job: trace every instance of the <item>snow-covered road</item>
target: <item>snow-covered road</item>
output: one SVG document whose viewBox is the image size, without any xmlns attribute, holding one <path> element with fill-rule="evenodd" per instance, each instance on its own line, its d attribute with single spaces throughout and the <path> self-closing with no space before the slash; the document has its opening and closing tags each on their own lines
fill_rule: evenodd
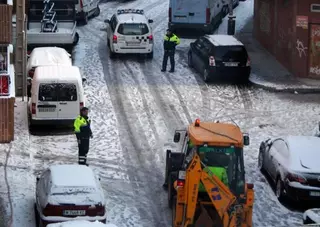
<svg viewBox="0 0 320 227">
<path fill-rule="evenodd" d="M 298 135 L 310 134 L 319 119 L 320 108 L 318 96 L 302 95 L 274 94 L 248 87 L 225 85 L 205 85 L 199 75 L 187 67 L 187 51 L 191 39 L 183 39 L 177 51 L 176 61 L 177 65 L 175 74 L 161 73 L 160 68 L 162 57 L 162 40 L 167 24 L 168 1 L 154 0 L 138 0 L 127 2 L 121 0 L 101 2 L 101 15 L 89 21 L 88 25 L 79 28 L 80 42 L 75 51 L 75 63 L 88 80 L 85 89 L 90 114 L 93 119 L 92 124 L 94 135 L 89 156 L 89 165 L 100 173 L 102 182 L 108 201 L 108 220 L 120 227 L 132 226 L 143 227 L 156 227 L 171 226 L 171 215 L 166 202 L 167 196 L 162 188 L 164 169 L 165 150 L 169 147 L 175 147 L 171 144 L 174 129 L 182 127 L 199 117 L 203 120 L 235 121 L 242 129 L 251 134 L 251 145 L 245 152 L 245 158 L 247 181 L 255 184 L 254 227 L 285 226 L 299 226 L 303 214 L 290 211 L 278 202 L 272 190 L 257 168 L 258 149 L 261 141 L 269 137 L 289 134 Z M 28 135 L 26 119 L 26 104 L 18 101 L 16 111 L 16 140 L 10 145 L 0 145 L 1 166 L 5 164 L 7 153 L 11 152 L 7 164 L 7 177 L 10 188 L 11 202 L 13 206 L 13 227 L 34 227 L 33 201 L 36 174 L 52 163 L 77 163 L 77 147 L 74 135 L 40 137 Z M 120 7 L 135 8 L 142 8 L 150 18 L 154 20 L 155 56 L 153 61 L 125 57 L 111 61 L 108 55 L 104 20 L 111 17 L 115 10 Z M 248 0 L 239 4 L 234 13 L 238 16 L 237 30 L 241 29 L 252 16 L 253 0 Z M 10 209 L 4 171 L 0 171 L 0 194 L 10 213 Z M 226 34 L 226 20 L 215 33 Z"/>
</svg>

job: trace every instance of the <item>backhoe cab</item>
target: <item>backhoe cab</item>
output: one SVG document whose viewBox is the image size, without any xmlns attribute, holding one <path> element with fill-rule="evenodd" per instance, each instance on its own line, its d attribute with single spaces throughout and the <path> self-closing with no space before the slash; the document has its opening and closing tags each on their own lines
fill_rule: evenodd
<svg viewBox="0 0 320 227">
<path fill-rule="evenodd" d="M 167 151 L 164 188 L 168 190 L 168 203 L 170 208 L 172 208 L 172 227 L 179 227 L 248 227 L 252 227 L 252 214 L 254 197 L 253 184 L 246 184 L 243 157 L 243 146 L 249 145 L 249 135 L 243 134 L 238 126 L 226 123 L 201 122 L 198 118 L 194 123 L 190 125 L 186 130 L 176 130 L 174 137 L 174 142 L 178 143 L 182 141 L 182 147 L 181 152 L 175 152 Z"/>
</svg>

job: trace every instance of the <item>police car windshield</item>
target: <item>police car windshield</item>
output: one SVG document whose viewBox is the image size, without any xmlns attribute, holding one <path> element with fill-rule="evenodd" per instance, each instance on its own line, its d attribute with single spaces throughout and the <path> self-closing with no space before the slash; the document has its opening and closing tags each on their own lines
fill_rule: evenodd
<svg viewBox="0 0 320 227">
<path fill-rule="evenodd" d="M 209 167 L 218 167 L 223 168 L 226 170 L 228 177 L 229 187 L 235 194 L 239 194 L 243 193 L 244 187 L 244 170 L 243 155 L 243 151 L 241 148 L 231 147 L 225 147 L 211 146 L 205 147 L 203 146 L 198 148 L 199 155 L 201 160 L 203 164 Z"/>
<path fill-rule="evenodd" d="M 132 23 L 128 24 L 127 23 L 123 24 L 120 24 L 118 28 L 118 33 L 122 35 L 144 35 L 148 33 L 149 33 L 149 29 L 147 25 L 146 24 L 138 23 Z"/>
</svg>

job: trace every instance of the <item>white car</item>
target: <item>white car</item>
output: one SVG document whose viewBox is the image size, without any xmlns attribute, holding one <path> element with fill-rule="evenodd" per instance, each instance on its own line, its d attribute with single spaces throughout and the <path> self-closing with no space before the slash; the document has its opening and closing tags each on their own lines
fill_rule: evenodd
<svg viewBox="0 0 320 227">
<path fill-rule="evenodd" d="M 32 78 L 36 67 L 41 66 L 52 66 L 59 65 L 72 66 L 72 61 L 71 56 L 65 49 L 58 47 L 37 47 L 39 48 L 34 48 L 28 57 L 27 66 L 27 70 L 28 76 Z"/>
<path fill-rule="evenodd" d="M 37 227 L 40 226 L 46 226 L 49 224 L 74 220 L 98 221 L 106 223 L 107 214 L 106 209 L 106 202 L 103 190 L 101 186 L 100 181 L 89 167 L 82 165 L 54 165 L 45 170 L 37 179 L 36 188 L 35 214 Z"/>
<path fill-rule="evenodd" d="M 320 146 L 320 138 L 312 136 L 288 136 L 283 138 L 277 138 L 273 140 L 269 139 L 261 143 L 259 153 L 259 160 L 258 164 L 259 168 L 268 174 L 274 182 L 276 186 L 276 195 L 279 200 L 287 197 L 295 201 L 320 201 L 320 167 L 319 162 L 320 158 L 320 154 L 319 150 Z"/>
<path fill-rule="evenodd" d="M 76 17 L 78 21 L 82 21 L 85 24 L 89 23 L 88 22 L 88 18 L 91 17 L 96 17 L 100 15 L 99 0 L 77 0 L 76 9 Z"/>
<path fill-rule="evenodd" d="M 153 57 L 153 49 L 154 43 L 152 29 L 150 25 L 154 21 L 150 19 L 147 19 L 145 15 L 143 10 L 127 9 L 122 10 L 118 10 L 117 13 L 112 16 L 110 20 L 104 20 L 107 24 L 107 44 L 109 48 L 110 58 L 114 58 L 116 54 L 146 54 L 151 60 Z"/>
<path fill-rule="evenodd" d="M 96 221 L 97 222 L 81 221 L 68 221 L 66 222 L 50 224 L 46 227 L 117 227 L 116 225 L 112 224 L 104 224 L 100 222 Z"/>
</svg>

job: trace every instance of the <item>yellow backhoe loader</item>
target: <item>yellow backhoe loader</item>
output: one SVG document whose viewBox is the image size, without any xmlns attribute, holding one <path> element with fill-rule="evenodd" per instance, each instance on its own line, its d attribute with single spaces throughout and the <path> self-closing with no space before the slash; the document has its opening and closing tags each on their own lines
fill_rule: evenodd
<svg viewBox="0 0 320 227">
<path fill-rule="evenodd" d="M 243 146 L 249 145 L 249 135 L 243 134 L 238 126 L 226 123 L 201 122 L 198 118 L 193 124 L 189 125 L 188 130 L 176 130 L 174 138 L 174 142 L 179 143 L 181 138 L 181 133 L 184 133 L 181 152 L 173 152 L 167 150 L 166 166 L 164 187 L 168 190 L 168 203 L 170 208 L 172 208 L 172 227 L 251 227 L 254 197 L 253 184 L 245 183 L 245 175 L 243 157 Z"/>
</svg>

